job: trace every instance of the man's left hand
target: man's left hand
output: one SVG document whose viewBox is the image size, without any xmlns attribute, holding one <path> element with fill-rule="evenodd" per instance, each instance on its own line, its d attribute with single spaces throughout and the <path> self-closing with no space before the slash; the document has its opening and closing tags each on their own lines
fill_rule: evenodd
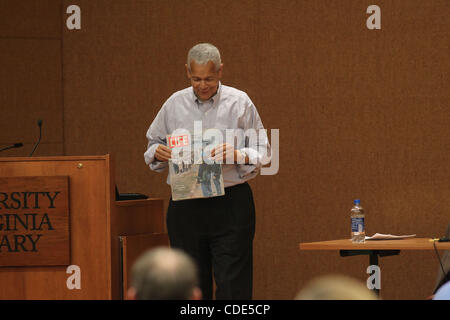
<svg viewBox="0 0 450 320">
<path fill-rule="evenodd" d="M 225 144 L 219 145 L 214 148 L 211 153 L 211 158 L 215 161 L 219 161 L 219 160 L 223 161 L 223 163 L 227 164 L 240 163 L 240 164 L 244 163 L 248 163 L 248 159 L 247 158 L 243 153 L 238 150 L 234 149 L 233 145 L 226 143 Z"/>
<path fill-rule="evenodd" d="M 212 149 L 211 156 L 215 162 L 216 161 L 222 160 L 224 164 L 225 163 L 228 164 L 232 164 L 236 162 L 237 158 L 237 152 L 239 151 L 234 149 L 233 145 L 229 144 L 230 143 L 226 143 L 216 146 L 213 150 Z"/>
</svg>

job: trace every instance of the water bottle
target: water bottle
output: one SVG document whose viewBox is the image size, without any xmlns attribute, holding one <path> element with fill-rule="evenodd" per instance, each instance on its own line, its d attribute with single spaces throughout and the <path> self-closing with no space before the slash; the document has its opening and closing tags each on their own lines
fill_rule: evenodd
<svg viewBox="0 0 450 320">
<path fill-rule="evenodd" d="M 354 205 L 351 210 L 351 239 L 353 243 L 361 243 L 365 242 L 365 217 L 364 210 L 360 204 L 360 200 L 356 199 L 355 201 L 354 199 Z"/>
</svg>

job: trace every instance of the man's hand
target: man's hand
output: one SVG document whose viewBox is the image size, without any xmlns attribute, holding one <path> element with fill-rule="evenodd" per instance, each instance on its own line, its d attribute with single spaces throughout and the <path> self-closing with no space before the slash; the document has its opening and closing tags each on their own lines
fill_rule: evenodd
<svg viewBox="0 0 450 320">
<path fill-rule="evenodd" d="M 234 149 L 233 145 L 226 143 L 225 144 L 219 145 L 212 150 L 211 155 L 214 161 L 222 160 L 224 164 L 231 164 L 239 162 L 240 163 L 244 163 L 249 162 L 247 158 L 243 159 L 243 156 L 239 150 Z"/>
<path fill-rule="evenodd" d="M 157 147 L 155 154 L 155 158 L 160 161 L 165 162 L 167 162 L 171 157 L 171 149 L 161 144 Z"/>
<path fill-rule="evenodd" d="M 235 151 L 236 151 L 232 145 L 227 143 L 216 146 L 211 152 L 211 158 L 215 161 L 221 160 L 222 161 L 227 164 L 231 164 L 235 162 Z"/>
</svg>

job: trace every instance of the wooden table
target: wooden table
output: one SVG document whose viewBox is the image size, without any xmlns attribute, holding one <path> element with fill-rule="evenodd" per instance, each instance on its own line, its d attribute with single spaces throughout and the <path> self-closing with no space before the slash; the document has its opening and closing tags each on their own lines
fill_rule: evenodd
<svg viewBox="0 0 450 320">
<path fill-rule="evenodd" d="M 326 241 L 317 242 L 301 243 L 299 245 L 299 250 L 339 250 L 341 257 L 360 255 L 369 255 L 370 265 L 378 266 L 378 257 L 396 255 L 400 254 L 400 250 L 434 250 L 434 244 L 437 250 L 450 250 L 450 242 L 441 242 L 433 241 L 429 238 L 406 238 L 408 239 L 385 240 L 367 240 L 363 243 L 352 243 L 351 239 L 346 239 Z M 374 289 L 377 294 L 379 294 L 379 289 Z"/>
</svg>

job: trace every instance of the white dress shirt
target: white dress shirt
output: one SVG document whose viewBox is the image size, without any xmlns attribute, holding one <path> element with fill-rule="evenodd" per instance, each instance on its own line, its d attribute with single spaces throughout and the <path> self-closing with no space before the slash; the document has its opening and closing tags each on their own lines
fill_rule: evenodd
<svg viewBox="0 0 450 320">
<path fill-rule="evenodd" d="M 225 135 L 225 131 L 231 129 L 238 130 L 245 133 L 245 137 L 240 145 L 234 146 L 249 156 L 249 164 L 222 164 L 224 186 L 227 187 L 242 183 L 255 177 L 259 171 L 262 164 L 270 162 L 270 148 L 266 132 L 255 106 L 245 92 L 219 83 L 217 93 L 208 101 L 200 101 L 195 95 L 192 87 L 181 90 L 173 94 L 164 104 L 148 129 L 146 136 L 148 140 L 147 150 L 144 154 L 145 161 L 151 170 L 161 172 L 168 166 L 167 162 L 158 161 L 155 157 L 155 151 L 159 144 L 167 145 L 167 135 L 171 135 L 174 130 L 182 128 L 194 133 L 194 121 L 201 121 L 202 130 L 213 128 L 221 130 Z M 258 133 L 257 138 L 250 138 L 246 133 L 252 131 L 248 129 L 254 129 Z M 168 176 L 167 183 L 170 181 Z"/>
</svg>

